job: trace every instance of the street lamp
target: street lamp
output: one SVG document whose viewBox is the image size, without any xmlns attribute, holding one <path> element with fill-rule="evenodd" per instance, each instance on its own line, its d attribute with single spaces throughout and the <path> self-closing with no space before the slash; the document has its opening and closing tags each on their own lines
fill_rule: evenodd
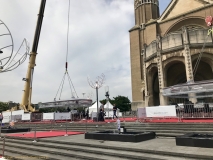
<svg viewBox="0 0 213 160">
<path fill-rule="evenodd" d="M 98 89 L 102 87 L 103 84 L 105 79 L 105 75 L 103 74 L 100 76 L 98 76 L 96 82 L 95 80 L 95 85 L 89 78 L 88 76 L 87 78 L 88 82 L 91 87 L 95 89 L 96 89 L 96 95 L 97 109 L 97 122 L 98 120 Z"/>
<path fill-rule="evenodd" d="M 110 97 L 109 92 L 109 86 L 106 86 L 105 89 L 106 96 L 105 94 L 107 102 L 108 114 L 108 119 L 109 117 L 109 95 Z"/>
</svg>

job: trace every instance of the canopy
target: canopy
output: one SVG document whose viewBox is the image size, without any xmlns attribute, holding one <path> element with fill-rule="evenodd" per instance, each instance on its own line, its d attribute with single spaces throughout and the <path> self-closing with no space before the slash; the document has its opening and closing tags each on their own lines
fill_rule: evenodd
<svg viewBox="0 0 213 160">
<path fill-rule="evenodd" d="M 91 106 L 89 108 L 89 114 L 91 114 L 93 112 L 97 112 L 97 102 L 96 102 Z M 98 103 L 98 110 L 100 108 L 102 104 L 99 102 Z"/>
</svg>

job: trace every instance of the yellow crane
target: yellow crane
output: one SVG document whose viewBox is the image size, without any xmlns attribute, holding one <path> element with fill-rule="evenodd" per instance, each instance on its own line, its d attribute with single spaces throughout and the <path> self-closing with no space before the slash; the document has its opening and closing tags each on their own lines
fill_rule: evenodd
<svg viewBox="0 0 213 160">
<path fill-rule="evenodd" d="M 38 16 L 36 28 L 35 32 L 34 37 L 32 48 L 32 50 L 30 54 L 29 62 L 27 71 L 26 78 L 23 78 L 23 79 L 25 82 L 25 86 L 23 92 L 22 100 L 19 106 L 16 106 L 11 109 L 11 111 L 18 110 L 18 109 L 22 109 L 26 112 L 34 112 L 35 110 L 35 108 L 33 108 L 31 103 L 32 87 L 32 83 L 34 68 L 37 65 L 35 64 L 36 58 L 38 45 L 39 41 L 40 33 L 41 30 L 44 13 L 46 2 L 46 0 L 41 0 L 40 8 Z"/>
</svg>

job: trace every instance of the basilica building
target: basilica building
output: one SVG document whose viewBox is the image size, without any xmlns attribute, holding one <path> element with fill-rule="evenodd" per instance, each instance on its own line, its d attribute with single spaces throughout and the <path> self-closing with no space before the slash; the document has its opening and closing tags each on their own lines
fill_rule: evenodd
<svg viewBox="0 0 213 160">
<path fill-rule="evenodd" d="M 200 81 L 213 79 L 213 41 L 212 33 L 208 36 L 208 32 L 211 26 L 208 26 L 205 20 L 207 16 L 213 16 L 213 0 L 172 0 L 163 13 L 160 16 L 159 9 L 159 0 L 134 0 L 135 21 L 135 25 L 129 30 L 130 40 L 131 77 L 132 89 L 132 110 L 135 110 L 139 107 L 143 107 L 164 105 L 168 105 L 170 101 L 181 103 L 182 99 L 173 99 L 163 96 L 162 92 L 163 88 L 191 81 Z M 197 68 L 196 73 L 194 72 L 197 60 L 201 51 L 203 47 L 203 52 Z"/>
</svg>

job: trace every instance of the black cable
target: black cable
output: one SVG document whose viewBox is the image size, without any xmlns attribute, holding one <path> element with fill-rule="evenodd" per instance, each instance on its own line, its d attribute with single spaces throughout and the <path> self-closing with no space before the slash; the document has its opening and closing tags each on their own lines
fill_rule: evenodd
<svg viewBox="0 0 213 160">
<path fill-rule="evenodd" d="M 203 51 L 205 48 L 207 40 L 209 36 L 209 34 L 208 34 L 204 41 L 204 43 L 199 55 L 196 63 L 194 67 L 194 71 L 193 69 L 194 75 L 194 79 L 196 74 L 196 73 L 201 59 Z"/>
<path fill-rule="evenodd" d="M 63 89 L 64 82 L 66 73 L 65 72 L 64 79 L 62 85 L 61 92 L 59 98 L 60 101 L 62 91 Z"/>
<path fill-rule="evenodd" d="M 62 83 L 64 80 L 66 73 L 65 73 L 63 77 L 59 87 L 55 97 L 55 100 L 61 87 Z"/>
<path fill-rule="evenodd" d="M 70 74 L 67 74 L 70 81 L 72 85 L 74 90 L 77 97 L 78 99 L 78 96 L 73 84 L 69 75 Z"/>
</svg>

